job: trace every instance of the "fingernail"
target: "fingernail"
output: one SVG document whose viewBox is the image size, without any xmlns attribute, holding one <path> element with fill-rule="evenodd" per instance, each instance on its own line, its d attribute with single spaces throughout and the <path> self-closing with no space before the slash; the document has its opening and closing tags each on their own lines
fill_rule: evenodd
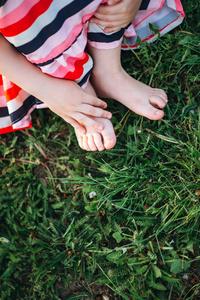
<svg viewBox="0 0 200 300">
<path fill-rule="evenodd" d="M 101 130 L 103 130 L 103 126 L 102 125 L 98 125 L 98 129 Z"/>
<path fill-rule="evenodd" d="M 108 119 L 112 118 L 112 114 L 110 113 L 108 113 L 107 116 L 107 118 L 110 118 Z"/>
</svg>

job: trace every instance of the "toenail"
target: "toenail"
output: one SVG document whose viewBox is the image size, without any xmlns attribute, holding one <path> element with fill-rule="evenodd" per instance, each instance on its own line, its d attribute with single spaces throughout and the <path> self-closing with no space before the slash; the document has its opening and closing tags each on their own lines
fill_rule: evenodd
<svg viewBox="0 0 200 300">
<path fill-rule="evenodd" d="M 161 111 L 159 110 L 155 112 L 155 116 L 156 115 L 160 114 Z"/>
</svg>

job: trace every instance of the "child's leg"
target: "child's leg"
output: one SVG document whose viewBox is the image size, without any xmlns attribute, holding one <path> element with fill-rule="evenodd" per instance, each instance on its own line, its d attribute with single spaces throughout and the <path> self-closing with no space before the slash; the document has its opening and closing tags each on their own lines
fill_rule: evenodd
<svg viewBox="0 0 200 300">
<path fill-rule="evenodd" d="M 104 129 L 100 131 L 96 130 L 95 130 L 93 126 L 86 126 L 87 132 L 86 134 L 81 134 L 80 131 L 76 130 L 75 131 L 80 147 L 85 150 L 90 151 L 94 151 L 98 150 L 101 151 L 105 149 L 109 149 L 113 148 L 116 142 L 116 138 L 112 124 L 109 119 L 101 118 L 97 118 L 93 117 L 92 119 L 103 124 L 104 125 Z M 89 81 L 87 86 L 84 91 L 90 95 L 95 96 L 96 98 L 96 94 L 92 86 Z"/>
<path fill-rule="evenodd" d="M 165 106 L 167 102 L 167 96 L 163 90 L 159 89 L 154 89 L 134 79 L 125 72 L 122 67 L 120 62 L 121 44 L 115 48 L 111 49 L 98 49 L 88 45 L 89 51 L 94 61 L 94 66 L 91 81 L 99 97 L 108 98 L 112 98 L 120 102 L 136 113 L 140 115 L 144 116 L 152 120 L 157 120 L 162 118 L 164 114 L 162 110 Z"/>
</svg>

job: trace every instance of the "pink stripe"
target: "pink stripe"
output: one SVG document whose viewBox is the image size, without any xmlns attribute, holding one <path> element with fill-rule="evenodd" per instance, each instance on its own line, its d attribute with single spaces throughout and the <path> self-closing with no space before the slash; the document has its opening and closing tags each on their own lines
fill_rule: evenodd
<svg viewBox="0 0 200 300">
<path fill-rule="evenodd" d="M 81 53 L 75 57 L 68 57 L 66 61 L 66 63 L 67 67 L 62 65 L 60 65 L 57 69 L 57 70 L 52 73 L 48 72 L 49 75 L 54 76 L 52 77 L 63 78 L 66 74 L 66 73 L 70 72 L 74 72 L 75 70 L 75 62 L 80 59 L 84 59 L 85 55 L 85 53 L 83 52 Z"/>
<path fill-rule="evenodd" d="M 165 1 L 166 0 L 162 0 L 159 7 L 155 10 L 153 10 L 150 14 L 146 15 L 146 17 L 142 18 L 141 14 L 139 19 L 141 20 L 137 23 L 133 25 L 135 26 L 133 27 L 137 27 L 138 26 L 145 20 L 150 16 L 159 10 L 163 5 Z M 150 3 L 154 3 L 152 2 L 154 1 L 150 2 Z M 134 21 L 136 19 L 135 17 Z M 155 8 L 155 3 L 154 6 Z M 143 14 L 145 15 L 145 13 Z"/>
<path fill-rule="evenodd" d="M 183 7 L 180 1 L 179 0 L 175 0 L 175 3 L 177 11 L 180 12 L 183 18 L 185 17 L 185 14 L 183 10 Z"/>
<path fill-rule="evenodd" d="M 122 49 L 126 49 L 131 48 L 133 49 L 138 47 L 138 43 L 136 44 L 127 46 L 122 44 L 121 47 Z M 166 25 L 166 26 L 159 30 L 160 33 L 162 33 L 162 31 L 170 25 L 177 21 L 180 17 L 180 16 L 175 20 L 171 22 L 172 23 Z M 142 40 L 142 42 L 150 40 L 154 37 L 156 36 L 153 34 L 149 36 Z"/>
<path fill-rule="evenodd" d="M 82 29 L 82 24 L 79 24 L 73 28 L 65 40 L 60 44 L 51 50 L 50 53 L 41 59 L 38 60 L 33 58 L 31 60 L 31 57 L 39 56 L 37 54 L 37 52 L 41 51 L 46 48 L 45 44 L 47 44 L 48 47 L 48 42 L 51 37 L 47 40 L 47 42 L 42 45 L 36 52 L 29 55 L 27 57 L 30 62 L 38 64 L 43 63 L 49 60 L 50 60 L 56 56 L 60 53 L 61 53 L 71 46 L 71 45 L 74 41 L 74 37 L 78 35 Z M 52 38 L 54 38 L 53 36 Z"/>
<path fill-rule="evenodd" d="M 13 129 L 25 128 L 30 126 L 31 122 L 30 117 L 31 112 L 36 108 L 36 105 L 32 106 L 34 107 L 31 107 L 27 113 L 27 115 L 18 122 L 14 124 L 13 125 Z"/>
<path fill-rule="evenodd" d="M 16 0 L 14 1 L 8 1 L 4 4 L 3 9 L 0 9 L 2 18 L 6 15 L 11 12 L 20 5 L 21 5 L 22 2 L 24 2 L 24 0 Z"/>
<path fill-rule="evenodd" d="M 77 14 L 70 18 L 65 21 L 61 29 L 53 36 L 49 37 L 49 39 L 38 49 L 33 53 L 30 53 L 32 54 L 26 56 L 27 58 L 30 62 L 38 64 L 43 63 L 55 57 L 59 54 L 63 52 L 68 48 L 71 46 L 73 47 L 73 43 L 76 37 L 81 33 L 81 36 L 82 40 L 79 44 L 82 48 L 83 49 L 85 48 L 85 44 L 87 39 L 87 24 L 83 24 L 83 20 L 84 22 L 90 18 L 93 13 L 91 13 L 83 16 L 80 23 L 80 14 Z M 63 41 L 59 38 L 59 34 L 66 37 L 64 41 Z M 56 46 L 55 45 L 55 41 L 62 42 Z M 83 34 L 80 30 L 84 30 Z M 36 59 L 39 55 L 40 59 Z M 63 32 L 64 30 L 63 35 L 62 34 L 62 30 Z M 46 55 L 46 54 L 48 50 L 48 54 Z M 80 36 L 78 39 L 80 40 Z M 84 29 L 82 28 L 85 27 Z"/>
<path fill-rule="evenodd" d="M 3 82 L 4 90 L 7 90 L 14 87 L 12 86 L 14 85 L 10 80 L 3 76 Z"/>
<path fill-rule="evenodd" d="M 2 85 L 0 85 L 0 97 L 5 96 L 4 90 L 4 86 Z M 0 104 L 1 104 L 1 103 L 0 102 Z"/>
<path fill-rule="evenodd" d="M 24 5 L 24 1 L 17 7 L 13 10 L 8 13 L 7 14 L 7 15 L 1 18 L 0 17 L 1 27 L 4 28 L 15 23 L 24 18 L 33 6 L 41 0 L 32 0 L 30 1 L 26 1 L 26 5 Z M 10 2 L 8 1 L 10 4 L 11 2 L 10 0 Z"/>
<path fill-rule="evenodd" d="M 158 6 L 159 8 L 162 7 L 165 1 L 166 0 L 151 0 L 148 6 L 147 10 L 155 10 L 156 7 L 156 10 Z"/>
<path fill-rule="evenodd" d="M 88 44 L 89 44 L 94 47 L 98 49 L 112 49 L 117 47 L 121 44 L 123 37 L 119 40 L 111 43 L 104 43 L 92 42 L 88 40 Z"/>
</svg>

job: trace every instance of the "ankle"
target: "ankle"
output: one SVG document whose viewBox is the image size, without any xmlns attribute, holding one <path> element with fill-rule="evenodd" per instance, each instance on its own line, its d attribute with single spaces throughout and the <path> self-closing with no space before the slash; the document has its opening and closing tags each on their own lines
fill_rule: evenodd
<svg viewBox="0 0 200 300">
<path fill-rule="evenodd" d="M 105 78 L 112 77 L 110 78 L 116 77 L 117 74 L 119 74 L 123 73 L 123 69 L 121 65 L 116 66 L 116 65 L 112 67 L 112 66 L 108 65 L 110 66 L 106 66 L 100 67 L 94 66 L 92 71 L 92 75 L 94 78 L 98 78 L 101 77 Z"/>
</svg>

